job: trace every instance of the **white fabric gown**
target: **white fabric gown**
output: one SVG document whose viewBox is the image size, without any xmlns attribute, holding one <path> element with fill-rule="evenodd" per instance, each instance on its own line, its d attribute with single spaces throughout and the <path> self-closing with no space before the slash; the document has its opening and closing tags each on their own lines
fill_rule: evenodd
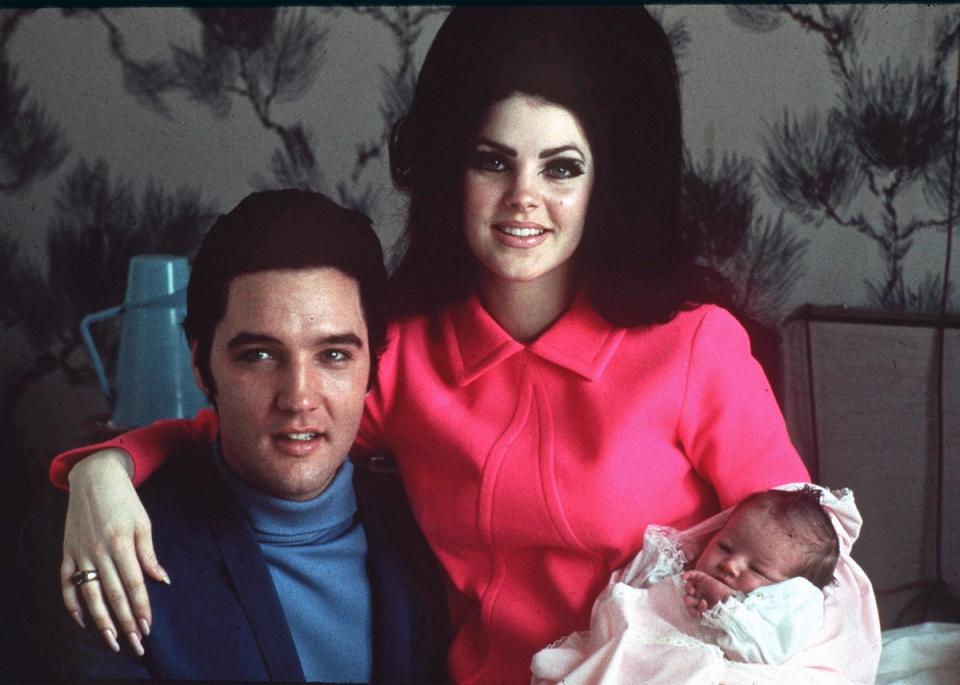
<svg viewBox="0 0 960 685">
<path fill-rule="evenodd" d="M 682 603 L 683 588 L 678 573 L 727 519 L 731 508 L 682 533 L 659 525 L 648 528 L 643 549 L 628 566 L 612 574 L 608 587 L 594 603 L 589 631 L 573 634 L 537 653 L 532 660 L 533 683 L 601 684 L 643 683 L 652 685 L 711 684 L 873 683 L 880 654 L 880 627 L 872 588 L 866 576 L 848 554 L 862 523 L 849 490 L 833 493 L 823 489 L 822 504 L 830 514 L 840 541 L 840 560 L 836 572 L 837 584 L 821 592 L 806 581 L 788 587 L 768 586 L 745 597 L 731 600 L 712 608 L 703 621 L 690 615 Z M 745 663 L 725 658 L 724 651 L 734 659 L 783 663 Z M 798 488 L 804 484 L 789 484 L 782 489 Z"/>
</svg>

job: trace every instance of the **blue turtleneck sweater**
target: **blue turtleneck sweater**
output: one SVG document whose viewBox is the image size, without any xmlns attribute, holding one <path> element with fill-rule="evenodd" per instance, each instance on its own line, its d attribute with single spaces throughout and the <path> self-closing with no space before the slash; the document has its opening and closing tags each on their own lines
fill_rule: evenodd
<svg viewBox="0 0 960 685">
<path fill-rule="evenodd" d="M 366 539 L 362 527 L 356 520 L 356 498 L 352 483 L 352 465 L 346 460 L 323 493 L 308 501 L 287 501 L 261 493 L 244 482 L 230 470 L 216 449 L 217 465 L 253 528 L 269 569 L 297 650 L 305 677 L 307 681 L 369 682 L 372 675 L 372 619 L 371 594 L 366 572 Z"/>
</svg>

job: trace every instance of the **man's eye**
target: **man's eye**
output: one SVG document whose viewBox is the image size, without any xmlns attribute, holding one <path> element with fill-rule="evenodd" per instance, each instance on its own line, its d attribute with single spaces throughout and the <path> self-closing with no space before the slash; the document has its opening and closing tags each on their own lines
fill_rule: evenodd
<svg viewBox="0 0 960 685">
<path fill-rule="evenodd" d="M 347 351 L 339 349 L 332 349 L 330 350 L 325 350 L 321 356 L 324 361 L 330 363 L 340 364 L 348 362 L 353 356 Z"/>
<path fill-rule="evenodd" d="M 719 542 L 718 544 L 718 548 L 722 551 L 728 553 L 732 550 L 729 544 L 725 542 Z"/>
<path fill-rule="evenodd" d="M 577 177 L 585 173 L 585 165 L 581 161 L 571 158 L 561 158 L 552 161 L 548 164 L 545 171 L 548 176 L 555 179 L 564 179 Z"/>
<path fill-rule="evenodd" d="M 502 156 L 496 153 L 487 151 L 474 151 L 471 156 L 470 165 L 473 169 L 496 172 L 503 171 L 507 169 L 506 163 Z"/>
<path fill-rule="evenodd" d="M 238 360 L 246 362 L 255 362 L 268 360 L 272 358 L 272 355 L 267 351 L 259 349 L 251 349 L 242 351 L 238 356 Z"/>
</svg>

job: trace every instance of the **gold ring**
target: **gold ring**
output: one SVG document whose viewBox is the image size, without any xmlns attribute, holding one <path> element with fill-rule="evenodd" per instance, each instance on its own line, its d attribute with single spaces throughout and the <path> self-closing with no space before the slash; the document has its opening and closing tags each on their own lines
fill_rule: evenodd
<svg viewBox="0 0 960 685">
<path fill-rule="evenodd" d="M 78 587 L 85 583 L 99 580 L 99 573 L 95 570 L 80 570 L 73 574 L 71 578 L 74 585 Z"/>
</svg>

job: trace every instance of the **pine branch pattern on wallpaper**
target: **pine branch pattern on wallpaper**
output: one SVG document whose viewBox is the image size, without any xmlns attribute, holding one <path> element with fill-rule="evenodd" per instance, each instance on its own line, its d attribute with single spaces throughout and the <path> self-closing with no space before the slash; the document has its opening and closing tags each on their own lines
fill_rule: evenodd
<svg viewBox="0 0 960 685">
<path fill-rule="evenodd" d="M 26 189 L 31 183 L 55 172 L 69 152 L 69 146 L 63 141 L 63 134 L 59 126 L 47 113 L 42 104 L 29 97 L 28 87 L 19 83 L 17 69 L 8 61 L 7 44 L 19 24 L 35 10 L 30 9 L 0 10 L 0 195 L 19 192 Z"/>
<path fill-rule="evenodd" d="M 197 187 L 166 191 L 145 172 L 141 178 L 120 178 L 110 167 L 109 147 L 95 159 L 67 160 L 72 147 L 63 126 L 45 109 L 39 89 L 23 78 L 9 48 L 12 38 L 42 12 L 98 36 L 126 96 L 147 111 L 175 120 L 189 107 L 214 115 L 211 128 L 232 126 L 242 113 L 272 150 L 246 182 L 254 188 L 293 186 L 320 190 L 367 213 L 383 204 L 382 170 L 391 129 L 411 101 L 417 68 L 416 52 L 447 8 L 370 6 L 305 8 L 87 9 L 0 9 L 0 196 L 23 196 L 52 178 L 59 182 L 42 202 L 54 208 L 54 216 L 33 228 L 46 236 L 44 255 L 28 256 L 13 235 L 0 234 L 0 325 L 30 342 L 29 358 L 2 373 L 3 429 L 14 431 L 13 410 L 26 389 L 59 372 L 72 384 L 92 382 L 77 340 L 78 317 L 121 301 L 127 261 L 136 253 L 165 250 L 189 255 L 217 210 Z M 802 274 L 811 241 L 801 237 L 799 226 L 830 223 L 863 236 L 877 246 L 884 267 L 883 278 L 866 284 L 871 302 L 890 309 L 932 310 L 944 286 L 938 272 L 910 280 L 903 266 L 918 237 L 944 228 L 946 217 L 951 84 L 946 75 L 960 29 L 960 10 L 944 11 L 930 44 L 918 47 L 921 57 L 866 64 L 861 52 L 867 8 L 856 6 L 732 6 L 725 11 L 736 24 L 752 32 L 773 32 L 791 24 L 822 45 L 837 101 L 828 111 L 786 112 L 763 133 L 764 159 L 756 163 L 733 150 L 709 150 L 703 160 L 686 155 L 683 182 L 683 229 L 709 234 L 715 248 L 708 260 L 730 278 L 740 311 L 770 326 L 779 322 Z M 372 135 L 353 143 L 348 172 L 337 178 L 324 162 L 320 131 L 311 130 L 306 94 L 324 80 L 331 61 L 332 33 L 346 17 L 366 23 L 388 46 L 371 84 L 379 91 L 378 119 Z M 172 12 L 194 35 L 192 42 L 181 37 L 152 54 L 137 54 L 136 25 L 127 14 L 136 11 Z M 686 20 L 692 8 L 658 10 L 684 72 L 696 43 Z M 762 212 L 758 201 L 761 188 L 774 203 L 773 212 Z M 913 194 L 927 199 L 921 210 L 903 201 Z"/>
<path fill-rule="evenodd" d="M 770 32 L 790 21 L 822 40 L 837 91 L 837 102 L 825 115 L 813 109 L 801 115 L 786 110 L 780 121 L 770 124 L 764 141 L 766 158 L 759 175 L 768 194 L 787 211 L 815 227 L 827 222 L 858 232 L 877 245 L 884 263 L 883 279 L 866 281 L 868 303 L 893 311 L 938 312 L 942 288 L 952 291 L 952 283 L 943 284 L 941 275 L 928 272 L 914 286 L 904 277 L 904 262 L 919 232 L 946 228 L 951 126 L 951 80 L 944 66 L 956 47 L 960 21 L 960 10 L 942 16 L 931 44 L 918 59 L 886 60 L 878 66 L 866 65 L 861 55 L 866 7 L 761 5 L 727 7 L 728 16 L 736 23 L 754 32 Z M 904 199 L 918 187 L 930 203 L 933 214 L 908 213 Z"/>
</svg>

